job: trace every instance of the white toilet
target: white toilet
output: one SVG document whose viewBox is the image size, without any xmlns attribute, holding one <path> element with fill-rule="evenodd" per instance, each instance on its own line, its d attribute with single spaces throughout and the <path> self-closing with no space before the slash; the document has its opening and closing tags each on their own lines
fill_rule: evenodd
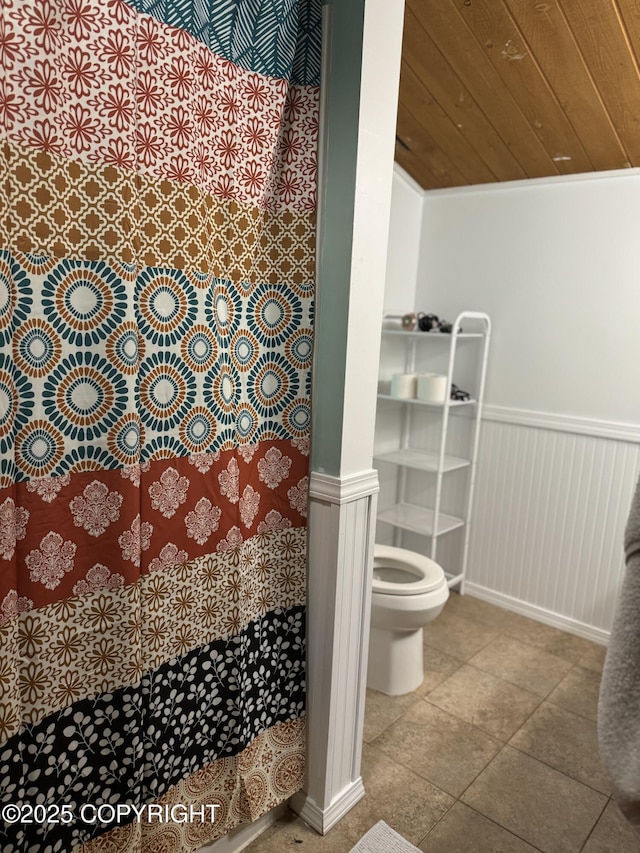
<svg viewBox="0 0 640 853">
<path fill-rule="evenodd" d="M 423 626 L 438 616 L 450 594 L 442 567 L 429 558 L 408 550 L 376 544 L 374 548 L 373 586 L 367 686 L 388 695 L 398 695 L 414 691 L 423 681 Z"/>
</svg>

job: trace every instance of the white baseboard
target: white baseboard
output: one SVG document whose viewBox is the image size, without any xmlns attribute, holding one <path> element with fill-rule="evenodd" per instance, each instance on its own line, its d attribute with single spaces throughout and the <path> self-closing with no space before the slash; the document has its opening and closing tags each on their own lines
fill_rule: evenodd
<svg viewBox="0 0 640 853">
<path fill-rule="evenodd" d="M 520 600 L 510 596 L 482 586 L 467 580 L 464 585 L 465 593 L 491 603 L 549 625 L 585 638 L 601 645 L 607 645 L 610 637 L 610 632 L 597 628 L 535 605 Z"/>
<path fill-rule="evenodd" d="M 244 849 L 286 813 L 287 809 L 286 803 L 281 803 L 261 817 L 249 824 L 242 824 L 223 837 L 200 848 L 198 853 L 238 853 Z"/>
<path fill-rule="evenodd" d="M 322 835 L 326 834 L 365 794 L 364 786 L 361 778 L 359 777 L 339 794 L 334 800 L 329 807 L 323 810 L 307 795 L 302 790 L 294 795 L 290 802 L 290 807 L 294 811 L 314 829 Z"/>
</svg>

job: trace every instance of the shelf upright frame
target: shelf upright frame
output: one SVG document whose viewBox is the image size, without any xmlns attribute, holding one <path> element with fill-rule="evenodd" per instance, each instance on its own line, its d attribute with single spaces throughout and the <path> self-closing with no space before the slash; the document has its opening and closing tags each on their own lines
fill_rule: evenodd
<svg viewBox="0 0 640 853">
<path fill-rule="evenodd" d="M 483 339 L 479 381 L 471 447 L 471 460 L 465 517 L 466 521 L 463 536 L 463 549 L 460 584 L 460 593 L 464 594 L 473 509 L 473 499 L 476 480 L 477 462 L 480 434 L 480 427 L 482 416 L 491 330 L 491 319 L 485 312 L 462 312 L 456 320 L 456 329 L 461 319 L 468 319 L 480 321 L 484 324 L 485 332 Z"/>
<path fill-rule="evenodd" d="M 402 449 L 407 449 L 410 445 L 412 422 L 412 407 L 404 405 L 403 410 L 401 440 L 401 445 Z M 405 373 L 414 373 L 416 362 L 416 338 L 411 338 L 405 352 Z M 398 503 L 404 502 L 406 490 L 408 471 L 405 466 L 401 466 L 398 473 L 396 493 L 396 498 Z M 402 543 L 402 529 L 395 526 L 393 534 L 393 542 L 395 547 L 400 547 Z"/>
</svg>

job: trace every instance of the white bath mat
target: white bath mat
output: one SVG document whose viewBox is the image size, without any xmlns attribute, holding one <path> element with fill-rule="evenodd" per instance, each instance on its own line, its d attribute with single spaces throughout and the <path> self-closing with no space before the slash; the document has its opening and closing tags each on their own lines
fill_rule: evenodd
<svg viewBox="0 0 640 853">
<path fill-rule="evenodd" d="M 350 853 L 421 853 L 418 848 L 411 844 L 383 821 L 381 820 L 370 829 L 351 850 Z"/>
</svg>

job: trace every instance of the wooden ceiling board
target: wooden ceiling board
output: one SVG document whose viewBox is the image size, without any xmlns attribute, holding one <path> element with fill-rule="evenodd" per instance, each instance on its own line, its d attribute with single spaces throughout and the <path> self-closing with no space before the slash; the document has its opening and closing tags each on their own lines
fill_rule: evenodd
<svg viewBox="0 0 640 853">
<path fill-rule="evenodd" d="M 466 0 L 450 0 L 477 40 L 480 46 L 527 119 L 529 126 L 561 173 L 580 171 L 592 171 L 593 165 L 574 129 L 558 101 L 557 97 L 542 71 L 524 33 L 520 30 L 507 9 L 500 0 L 492 2 L 470 2 Z"/>
<path fill-rule="evenodd" d="M 396 140 L 395 153 L 395 161 L 424 189 L 435 189 L 444 187 L 444 182 L 431 173 L 419 158 Z"/>
<path fill-rule="evenodd" d="M 436 144 L 431 136 L 417 121 L 414 117 L 404 106 L 401 100 L 398 108 L 397 135 L 421 161 L 438 181 L 440 186 L 462 186 L 468 184 L 468 180 L 452 163 L 449 158 L 440 147 Z"/>
<path fill-rule="evenodd" d="M 408 0 L 416 15 L 439 49 L 444 54 L 467 89 L 519 163 L 527 177 L 540 177 L 558 174 L 559 170 L 535 133 L 523 112 L 477 40 L 460 17 L 454 5 L 447 0 Z M 483 7 L 498 0 L 482 0 Z"/>
<path fill-rule="evenodd" d="M 405 13 L 405 22 L 403 46 L 403 55 L 407 63 L 435 98 L 499 181 L 523 178 L 527 175 L 484 114 L 427 33 L 407 5 Z"/>
<path fill-rule="evenodd" d="M 525 33 L 532 51 L 539 65 L 557 96 L 596 171 L 623 168 L 628 160 L 628 156 L 613 124 L 561 8 L 555 3 L 548 2 L 532 3 L 528 0 L 504 0 L 520 30 Z"/>
<path fill-rule="evenodd" d="M 626 29 L 629 39 L 631 47 L 634 53 L 637 64 L 640 60 L 640 5 L 637 0 L 618 0 L 617 4 L 620 15 Z"/>
<path fill-rule="evenodd" d="M 398 136 L 407 147 L 396 145 L 397 159 L 424 188 L 451 186 L 640 166 L 640 0 L 406 0 L 402 72 L 400 82 Z"/>
<path fill-rule="evenodd" d="M 634 55 L 630 50 L 626 30 L 621 27 L 614 0 L 563 0 L 559 4 L 563 9 L 578 44 L 588 64 L 595 82 L 607 106 L 608 111 L 629 156 L 631 165 L 640 165 L 640 84 L 637 62 Z"/>
<path fill-rule="evenodd" d="M 424 85 L 407 63 L 403 61 L 401 67 L 401 91 L 402 97 L 400 101 L 441 148 L 446 151 L 451 162 L 466 179 L 468 183 L 475 182 L 494 182 L 496 177 Z"/>
</svg>

